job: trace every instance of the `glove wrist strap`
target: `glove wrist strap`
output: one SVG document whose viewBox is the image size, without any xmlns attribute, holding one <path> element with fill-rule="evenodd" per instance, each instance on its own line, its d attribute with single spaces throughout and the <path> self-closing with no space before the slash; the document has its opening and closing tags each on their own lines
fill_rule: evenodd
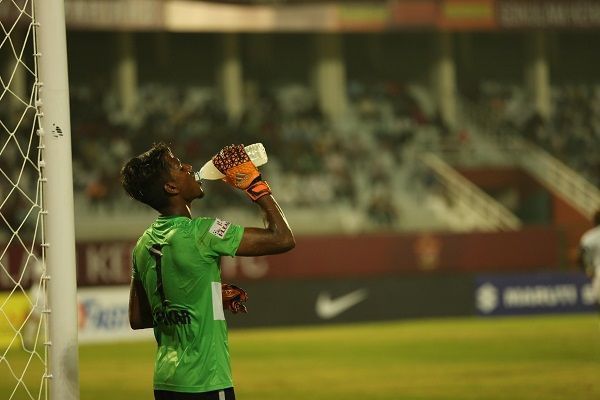
<svg viewBox="0 0 600 400">
<path fill-rule="evenodd" d="M 266 181 L 259 180 L 248 187 L 245 191 L 248 196 L 251 200 L 255 202 L 260 198 L 266 195 L 271 194 L 271 190 L 269 186 Z"/>
</svg>

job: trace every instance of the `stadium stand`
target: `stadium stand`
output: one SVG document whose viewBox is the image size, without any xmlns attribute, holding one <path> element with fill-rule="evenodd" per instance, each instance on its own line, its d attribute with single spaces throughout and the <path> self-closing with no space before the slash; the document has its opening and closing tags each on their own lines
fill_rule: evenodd
<svg viewBox="0 0 600 400">
<path fill-rule="evenodd" d="M 435 177 L 413 155 L 425 152 L 458 147 L 472 163 L 476 153 L 489 162 L 500 153 L 494 148 L 486 150 L 480 136 L 487 134 L 502 141 L 514 136 L 527 138 L 570 166 L 591 182 L 598 184 L 598 156 L 595 151 L 600 133 L 597 108 L 600 103 L 600 87 L 566 86 L 553 88 L 553 112 L 547 121 L 539 119 L 529 108 L 522 88 L 494 83 L 482 84 L 477 108 L 465 100 L 463 117 L 473 129 L 460 131 L 450 135 L 430 111 L 431 107 L 422 87 L 389 82 L 375 84 L 353 81 L 348 84 L 349 101 L 349 118 L 340 126 L 331 125 L 319 111 L 313 94 L 309 88 L 300 84 L 288 84 L 255 92 L 249 107 L 238 124 L 228 122 L 219 97 L 211 87 L 187 87 L 164 83 L 148 83 L 139 87 L 139 105 L 134 116 L 122 116 L 113 93 L 91 85 L 73 85 L 71 93 L 73 136 L 83 139 L 73 142 L 76 201 L 79 213 L 86 218 L 146 213 L 123 195 L 118 180 L 119 167 L 122 160 L 143 150 L 147 143 L 163 140 L 173 144 L 179 154 L 198 165 L 224 143 L 262 141 L 271 155 L 265 172 L 280 189 L 280 202 L 309 222 L 328 208 L 332 220 L 328 225 L 333 231 L 404 230 L 430 228 L 468 230 L 478 226 L 477 221 L 463 218 Z M 215 210 L 220 208 L 235 209 L 243 200 L 223 187 L 210 184 L 210 194 L 203 202 L 202 207 Z M 17 219 L 23 213 L 17 201 L 5 205 Z M 371 190 L 360 190 L 367 182 L 371 184 Z M 8 156 L 1 161 L 10 164 Z M 572 134 L 563 134 L 567 128 Z"/>
</svg>

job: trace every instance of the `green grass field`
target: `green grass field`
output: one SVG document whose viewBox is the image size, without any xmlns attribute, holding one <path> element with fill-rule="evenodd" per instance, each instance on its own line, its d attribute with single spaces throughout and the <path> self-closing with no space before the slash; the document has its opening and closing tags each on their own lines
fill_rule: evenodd
<svg viewBox="0 0 600 400">
<path fill-rule="evenodd" d="M 379 323 L 321 327 L 237 330 L 231 332 L 230 339 L 237 395 L 240 400 L 315 400 L 319 399 L 336 400 L 360 399 L 377 400 L 471 399 L 552 400 L 600 399 L 600 319 L 595 314 L 579 315 L 499 318 L 455 318 L 428 320 L 413 320 Z M 154 342 L 81 346 L 80 351 L 81 400 L 117 400 L 152 399 L 151 380 Z M 2 362 L 0 368 L 0 399 L 8 398 L 14 387 L 14 381 Z M 24 362 L 22 352 L 12 350 L 8 357 L 17 370 Z M 26 399 L 25 392 L 19 391 L 14 399 Z"/>
</svg>

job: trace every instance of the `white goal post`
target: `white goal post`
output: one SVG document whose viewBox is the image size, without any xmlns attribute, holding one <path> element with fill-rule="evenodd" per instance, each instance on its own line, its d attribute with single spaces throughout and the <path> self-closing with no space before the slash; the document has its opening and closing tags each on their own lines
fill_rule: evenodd
<svg viewBox="0 0 600 400">
<path fill-rule="evenodd" d="M 0 398 L 10 400 L 22 399 L 79 400 L 78 346 L 77 329 L 78 325 L 71 142 L 64 0 L 0 0 Z"/>
<path fill-rule="evenodd" d="M 49 361 L 48 375 L 49 394 L 51 400 L 68 400 L 79 399 L 76 280 L 73 188 L 68 77 L 64 0 L 34 0 L 34 18 L 36 25 L 37 56 L 39 71 L 38 100 L 37 104 L 42 160 L 43 191 L 42 213 L 46 213 L 45 218 L 46 257 L 48 281 Z"/>
</svg>

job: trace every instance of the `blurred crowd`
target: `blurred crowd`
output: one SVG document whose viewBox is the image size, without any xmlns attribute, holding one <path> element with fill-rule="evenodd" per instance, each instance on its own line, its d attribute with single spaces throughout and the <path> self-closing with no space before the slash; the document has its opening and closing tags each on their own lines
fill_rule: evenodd
<svg viewBox="0 0 600 400">
<path fill-rule="evenodd" d="M 569 84 L 553 86 L 551 90 L 551 111 L 549 116 L 545 117 L 536 112 L 524 89 L 520 86 L 495 83 L 482 84 L 479 102 L 487 108 L 489 119 L 487 126 L 496 135 L 501 138 L 510 135 L 515 135 L 526 138 L 544 149 L 578 172 L 594 185 L 600 186 L 600 154 L 597 150 L 600 146 L 600 85 Z"/>
<path fill-rule="evenodd" d="M 246 110 L 238 120 L 228 118 L 219 94 L 211 87 L 191 87 L 151 83 L 139 87 L 137 105 L 134 112 L 124 113 L 115 94 L 102 86 L 76 85 L 71 86 L 72 143 L 76 204 L 85 206 L 86 212 L 129 213 L 139 210 L 139 205 L 127 197 L 119 185 L 119 170 L 127 159 L 144 151 L 154 142 L 163 141 L 171 145 L 179 157 L 197 169 L 222 147 L 232 143 L 264 143 L 270 161 L 261 169 L 277 189 L 277 198 L 285 208 L 318 210 L 341 206 L 361 215 L 378 229 L 395 229 L 410 210 L 404 210 L 402 194 L 412 187 L 431 187 L 434 179 L 428 171 L 416 167 L 414 162 L 415 144 L 429 136 L 441 141 L 450 136 L 459 141 L 466 140 L 460 132 L 450 132 L 438 117 L 425 89 L 416 85 L 403 85 L 395 82 L 369 83 L 353 81 L 348 84 L 348 111 L 344 120 L 331 123 L 320 111 L 313 91 L 307 85 L 291 84 L 267 88 L 249 87 L 245 98 Z M 542 118 L 535 113 L 521 87 L 492 83 L 482 85 L 475 102 L 485 111 L 486 128 L 501 137 L 516 135 L 530 139 L 581 173 L 592 183 L 599 185 L 600 147 L 600 86 L 560 86 L 552 89 L 552 112 L 550 118 Z M 33 202 L 23 193 L 35 193 L 35 187 L 24 187 L 27 175 L 35 174 L 35 161 L 22 157 L 18 149 L 28 147 L 17 143 L 31 137 L 31 128 L 22 122 L 21 131 L 3 150 L 0 165 L 2 173 L 2 215 L 9 232 L 14 231 L 31 212 Z M 241 206 L 246 201 L 239 193 L 220 183 L 206 182 L 202 209 L 209 211 Z M 3 122 L 11 116 L 1 114 Z"/>
<path fill-rule="evenodd" d="M 308 208 L 342 204 L 364 214 L 377 226 L 393 228 L 402 213 L 394 195 L 394 178 L 403 163 L 402 150 L 416 135 L 420 129 L 436 126 L 436 120 L 426 113 L 422 94 L 417 89 L 393 83 L 371 84 L 352 82 L 349 88 L 349 117 L 333 125 L 320 112 L 313 92 L 306 86 L 292 84 L 270 89 L 248 91 L 246 112 L 236 121 L 229 121 L 216 92 L 209 88 L 150 84 L 140 87 L 138 106 L 133 115 L 123 115 L 114 96 L 99 88 L 73 87 L 71 93 L 75 194 L 84 197 L 89 206 L 121 212 L 133 202 L 126 198 L 119 184 L 119 169 L 125 160 L 146 150 L 153 142 L 164 141 L 172 145 L 179 157 L 198 168 L 225 144 L 263 142 L 269 155 L 269 163 L 264 167 L 266 176 L 277 186 L 277 198 L 285 207 Z M 202 202 L 203 209 L 236 206 L 245 200 L 224 185 L 205 183 L 210 193 Z"/>
</svg>

